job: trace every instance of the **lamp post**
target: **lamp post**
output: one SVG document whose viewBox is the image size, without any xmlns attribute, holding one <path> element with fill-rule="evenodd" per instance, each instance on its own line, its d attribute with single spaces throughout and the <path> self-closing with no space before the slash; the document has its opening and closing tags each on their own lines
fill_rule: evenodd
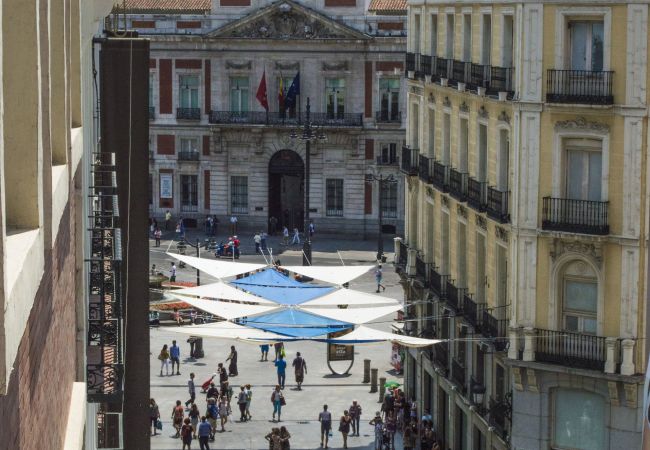
<svg viewBox="0 0 650 450">
<path fill-rule="evenodd" d="M 304 222 L 305 240 L 303 246 L 303 266 L 311 265 L 312 256 L 311 249 L 311 238 L 309 232 L 310 198 L 310 150 L 311 142 L 317 140 L 322 142 L 326 141 L 326 137 L 321 129 L 311 123 L 310 116 L 310 99 L 308 96 L 306 107 L 306 118 L 299 136 L 295 129 L 291 131 L 290 136 L 292 140 L 298 139 L 305 142 L 305 169 L 304 188 L 305 192 L 304 197 Z"/>
<path fill-rule="evenodd" d="M 189 246 L 195 249 L 196 249 L 196 257 L 199 258 L 200 256 L 200 248 L 201 246 L 200 241 L 197 237 L 196 244 L 193 244 L 190 242 L 185 238 L 184 239 L 184 243 Z M 200 272 L 198 268 L 196 271 L 196 285 L 200 287 Z"/>
<path fill-rule="evenodd" d="M 378 193 L 378 230 L 377 253 L 376 258 L 378 262 L 383 262 L 384 251 L 383 250 L 383 202 L 382 195 L 384 188 L 384 183 L 394 184 L 398 182 L 392 174 L 385 177 L 381 174 L 377 176 L 373 174 L 366 174 L 366 182 L 377 181 L 379 186 Z"/>
</svg>

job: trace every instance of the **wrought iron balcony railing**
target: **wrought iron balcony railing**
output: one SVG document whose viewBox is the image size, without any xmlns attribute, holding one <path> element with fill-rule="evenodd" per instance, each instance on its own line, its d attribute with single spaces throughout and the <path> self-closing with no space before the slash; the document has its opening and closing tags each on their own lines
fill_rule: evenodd
<svg viewBox="0 0 650 450">
<path fill-rule="evenodd" d="M 547 84 L 546 101 L 553 103 L 577 103 L 590 104 L 609 105 L 613 104 L 613 71 L 560 70 L 550 69 L 547 72 Z"/>
<path fill-rule="evenodd" d="M 401 165 L 401 171 L 407 175 L 412 176 L 418 175 L 419 150 L 410 148 L 406 146 L 402 146 Z"/>
<path fill-rule="evenodd" d="M 408 246 L 403 242 L 399 242 L 399 250 L 400 248 L 399 258 L 397 264 L 403 268 L 405 268 L 407 264 L 408 254 Z"/>
<path fill-rule="evenodd" d="M 306 120 L 306 112 L 292 114 L 288 112 L 242 111 L 211 111 L 209 117 L 209 122 L 213 124 L 246 125 L 261 125 L 284 126 L 294 127 L 303 124 Z M 310 121 L 313 125 L 336 128 L 339 127 L 363 127 L 363 117 L 362 113 L 348 113 L 330 112 L 318 113 L 310 112 Z"/>
<path fill-rule="evenodd" d="M 432 184 L 436 187 L 443 192 L 448 192 L 449 188 L 449 168 L 447 165 L 434 161 L 433 166 L 433 171 Z"/>
<path fill-rule="evenodd" d="M 432 56 L 424 55 L 420 55 L 420 71 L 422 75 L 431 75 L 432 73 L 432 66 L 433 58 Z"/>
<path fill-rule="evenodd" d="M 429 287 L 438 297 L 442 299 L 446 298 L 447 292 L 447 281 L 451 277 L 448 275 L 442 275 L 438 272 L 437 268 L 432 265 L 429 271 Z"/>
<path fill-rule="evenodd" d="M 429 264 L 427 263 L 418 255 L 417 257 L 416 255 L 416 278 L 425 283 L 427 279 L 428 274 L 428 270 L 427 269 Z"/>
<path fill-rule="evenodd" d="M 510 434 L 509 430 L 512 419 L 512 393 L 508 392 L 503 398 L 498 398 L 490 397 L 488 410 L 489 414 L 488 422 L 494 429 L 497 434 L 506 442 L 510 442 Z"/>
<path fill-rule="evenodd" d="M 176 118 L 180 120 L 201 120 L 201 108 L 194 108 L 178 107 L 177 110 Z"/>
<path fill-rule="evenodd" d="M 459 311 L 461 309 L 461 305 L 460 301 L 466 289 L 459 288 L 455 286 L 454 281 L 449 278 L 448 277 L 446 285 L 446 295 L 445 299 L 447 305 L 455 311 Z"/>
<path fill-rule="evenodd" d="M 489 308 L 483 307 L 481 313 L 479 327 L 481 334 L 488 338 L 491 338 L 494 346 L 497 351 L 504 351 L 508 345 L 507 332 L 509 323 L 509 319 L 499 319 L 494 316 Z"/>
<path fill-rule="evenodd" d="M 442 368 L 446 375 L 449 369 L 449 344 L 446 342 L 442 342 L 434 345 L 434 354 L 433 358 L 435 363 Z"/>
<path fill-rule="evenodd" d="M 481 212 L 485 210 L 487 202 L 487 182 L 481 182 L 475 179 L 470 177 L 468 180 L 468 184 L 467 199 L 469 205 L 476 210 Z"/>
<path fill-rule="evenodd" d="M 514 92 L 513 81 L 513 68 L 500 67 L 496 66 L 490 66 L 489 71 L 490 77 L 487 84 L 487 92 L 491 94 L 495 94 L 499 92 L 505 92 L 512 93 Z"/>
<path fill-rule="evenodd" d="M 507 223 L 510 219 L 508 204 L 508 192 L 499 190 L 493 187 L 487 187 L 487 202 L 486 209 L 488 216 L 502 223 Z"/>
<path fill-rule="evenodd" d="M 449 79 L 451 76 L 450 72 L 451 64 L 452 60 L 444 58 L 437 57 L 435 63 L 435 69 L 434 73 L 437 78 L 442 78 Z"/>
<path fill-rule="evenodd" d="M 423 182 L 427 183 L 431 183 L 433 178 L 432 174 L 434 159 L 421 154 L 419 156 L 418 169 L 418 173 L 419 177 Z"/>
<path fill-rule="evenodd" d="M 379 123 L 401 123 L 402 119 L 401 112 L 396 110 L 391 110 L 384 109 L 375 112 L 375 121 Z"/>
<path fill-rule="evenodd" d="M 178 160 L 181 161 L 199 161 L 199 152 L 197 151 L 179 151 L 178 154 Z"/>
<path fill-rule="evenodd" d="M 478 328 L 479 320 L 478 312 L 479 310 L 477 303 L 473 299 L 469 293 L 464 293 L 462 300 L 462 307 L 463 315 L 465 318 L 473 327 Z"/>
<path fill-rule="evenodd" d="M 415 72 L 416 68 L 416 58 L 415 53 L 409 52 L 407 52 L 405 58 L 405 71 L 407 75 L 409 71 Z"/>
<path fill-rule="evenodd" d="M 457 60 L 452 60 L 452 70 L 451 81 L 455 83 L 461 82 L 463 83 L 467 83 L 469 79 L 469 75 L 471 63 Z"/>
<path fill-rule="evenodd" d="M 608 213 L 608 202 L 545 197 L 543 200 L 543 211 L 542 228 L 547 230 L 562 231 L 585 234 L 604 235 L 609 234 Z"/>
<path fill-rule="evenodd" d="M 466 367 L 456 358 L 452 358 L 451 365 L 451 377 L 453 382 L 457 385 L 462 394 L 466 394 L 467 390 L 466 381 Z"/>
<path fill-rule="evenodd" d="M 535 357 L 537 361 L 546 362 L 565 366 L 603 371 L 605 366 L 606 356 L 607 350 L 605 337 L 591 335 L 571 332 L 540 329 L 536 329 L 536 346 Z"/>
<path fill-rule="evenodd" d="M 468 173 L 462 172 L 450 167 L 449 174 L 449 189 L 450 195 L 460 201 L 467 201 L 468 177 L 469 177 Z"/>
</svg>

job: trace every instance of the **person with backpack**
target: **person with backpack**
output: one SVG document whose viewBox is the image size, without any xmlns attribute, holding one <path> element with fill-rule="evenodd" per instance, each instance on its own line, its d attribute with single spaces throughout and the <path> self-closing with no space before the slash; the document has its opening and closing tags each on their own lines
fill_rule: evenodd
<svg viewBox="0 0 650 450">
<path fill-rule="evenodd" d="M 216 399 L 211 396 L 208 400 L 207 410 L 206 413 L 206 417 L 208 420 L 211 428 L 211 432 L 209 436 L 210 440 L 213 442 L 216 431 L 216 421 L 219 416 L 219 412 L 218 408 L 216 404 Z"/>
<path fill-rule="evenodd" d="M 295 377 L 297 385 L 297 389 L 301 391 L 301 386 L 304 380 L 304 376 L 307 372 L 307 368 L 306 363 L 304 359 L 298 351 L 297 355 L 292 364 L 294 368 Z"/>
<path fill-rule="evenodd" d="M 181 430 L 181 437 L 183 445 L 181 450 L 185 450 L 187 446 L 187 450 L 191 450 L 191 445 L 193 434 L 194 429 L 190 423 L 190 418 L 185 418 Z"/>
<path fill-rule="evenodd" d="M 180 437 L 180 433 L 183 423 L 184 413 L 184 409 L 180 400 L 176 400 L 176 406 L 173 408 L 171 417 L 173 421 L 173 425 L 176 430 L 176 433 L 175 437 Z"/>
<path fill-rule="evenodd" d="M 153 398 L 150 398 L 149 415 L 153 432 L 151 434 L 155 437 L 157 434 L 157 423 L 160 417 L 159 407 L 158 406 Z"/>
<path fill-rule="evenodd" d="M 240 413 L 240 422 L 245 422 L 247 419 L 246 413 L 247 395 L 245 388 L 246 387 L 242 385 L 241 387 L 240 385 L 240 391 L 238 394 L 237 402 L 239 407 Z"/>
</svg>

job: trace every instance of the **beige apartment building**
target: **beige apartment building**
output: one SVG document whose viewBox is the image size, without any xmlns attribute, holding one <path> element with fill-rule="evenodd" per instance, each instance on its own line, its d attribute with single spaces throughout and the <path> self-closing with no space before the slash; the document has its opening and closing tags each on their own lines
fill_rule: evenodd
<svg viewBox="0 0 650 450">
<path fill-rule="evenodd" d="M 406 388 L 424 410 L 430 408 L 443 449 L 605 449 L 638 448 L 641 441 L 642 377 L 647 361 L 647 172 L 648 2 L 483 2 L 408 1 L 407 106 L 407 135 L 400 162 L 406 181 L 405 239 L 396 239 L 396 268 L 403 277 L 408 319 L 404 332 L 450 340 L 431 349 L 408 351 L 405 366 Z"/>
</svg>

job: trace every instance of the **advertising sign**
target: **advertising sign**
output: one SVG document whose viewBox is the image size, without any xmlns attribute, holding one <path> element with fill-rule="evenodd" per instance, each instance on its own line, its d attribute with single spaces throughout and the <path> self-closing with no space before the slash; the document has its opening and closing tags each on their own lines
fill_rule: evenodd
<svg viewBox="0 0 650 450">
<path fill-rule="evenodd" d="M 328 352 L 327 350 L 328 361 L 352 361 L 354 358 L 354 345 L 345 345 L 328 343 Z M 330 339 L 339 337 L 349 333 L 350 329 L 337 332 L 329 333 L 328 338 Z"/>
<path fill-rule="evenodd" d="M 172 174 L 162 173 L 160 175 L 160 198 L 165 199 L 173 199 L 173 178 Z"/>
</svg>

